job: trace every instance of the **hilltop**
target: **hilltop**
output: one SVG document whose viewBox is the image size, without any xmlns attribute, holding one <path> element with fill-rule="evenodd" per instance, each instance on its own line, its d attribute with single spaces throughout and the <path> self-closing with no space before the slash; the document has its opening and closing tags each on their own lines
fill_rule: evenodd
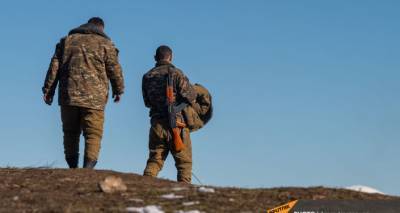
<svg viewBox="0 0 400 213">
<path fill-rule="evenodd" d="M 23 169 L 5 168 L 0 170 L 0 212 L 124 212 L 135 209 L 129 207 L 142 207 L 152 205 L 159 206 L 164 212 L 171 212 L 195 210 L 202 212 L 260 212 L 295 199 L 343 199 L 366 200 L 370 199 L 391 200 L 400 200 L 399 197 L 390 196 L 379 194 L 369 194 L 344 189 L 317 187 L 303 188 L 295 187 L 248 189 L 205 186 L 200 189 L 200 186 L 177 183 L 172 181 L 113 171 L 76 169 L 77 170 L 57 169 Z M 109 176 L 120 177 L 127 186 L 127 190 L 123 192 L 107 193 L 100 190 L 98 183 Z"/>
</svg>

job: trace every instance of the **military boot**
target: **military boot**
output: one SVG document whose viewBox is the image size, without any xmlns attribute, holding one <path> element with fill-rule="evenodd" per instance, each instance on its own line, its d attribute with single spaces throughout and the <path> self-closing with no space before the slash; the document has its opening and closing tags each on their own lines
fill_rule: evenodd
<svg viewBox="0 0 400 213">
<path fill-rule="evenodd" d="M 69 167 L 69 168 L 73 169 L 71 168 L 78 168 L 79 156 L 75 156 L 77 157 L 70 157 L 66 158 L 66 161 Z"/>
<path fill-rule="evenodd" d="M 85 157 L 84 162 L 83 168 L 94 169 L 94 168 L 97 163 L 97 161 L 95 160 L 91 160 L 87 158 L 86 159 Z"/>
</svg>

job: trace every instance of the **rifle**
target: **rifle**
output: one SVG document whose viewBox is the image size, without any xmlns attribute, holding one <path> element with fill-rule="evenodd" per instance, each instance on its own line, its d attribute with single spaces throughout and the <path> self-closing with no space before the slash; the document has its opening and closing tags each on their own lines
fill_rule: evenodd
<svg viewBox="0 0 400 213">
<path fill-rule="evenodd" d="M 167 84 L 166 91 L 167 102 L 168 110 L 168 114 L 169 124 L 173 134 L 172 137 L 174 145 L 175 151 L 178 152 L 182 151 L 184 148 L 184 144 L 181 137 L 181 133 L 182 129 L 186 127 L 185 123 L 184 123 L 177 121 L 177 113 L 178 113 L 184 109 L 187 105 L 186 103 L 181 103 L 178 105 L 176 105 L 176 98 L 174 92 L 174 81 L 172 76 L 171 67 L 169 67 L 168 70 Z"/>
</svg>

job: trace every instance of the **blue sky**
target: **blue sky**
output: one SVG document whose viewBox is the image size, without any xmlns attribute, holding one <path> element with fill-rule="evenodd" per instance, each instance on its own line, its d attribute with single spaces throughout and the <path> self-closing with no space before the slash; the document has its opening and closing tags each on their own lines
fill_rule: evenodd
<svg viewBox="0 0 400 213">
<path fill-rule="evenodd" d="M 3 28 L 0 38 L 0 66 L 2 70 L 0 81 L 0 166 L 45 166 L 66 167 L 63 154 L 61 124 L 58 105 L 49 107 L 42 103 L 41 87 L 56 43 L 71 29 L 85 22 L 92 16 L 100 16 L 106 21 L 106 31 L 120 50 L 120 59 L 125 74 L 126 92 L 120 104 L 109 103 L 106 110 L 105 131 L 98 168 L 138 173 L 142 173 L 148 153 L 147 146 L 149 124 L 148 111 L 144 106 L 141 95 L 141 76 L 154 65 L 152 55 L 159 44 L 167 44 L 174 48 L 176 65 L 185 71 L 191 81 L 205 85 L 214 94 L 215 116 L 209 125 L 192 135 L 194 154 L 194 171 L 204 184 L 247 187 L 307 186 L 325 185 L 330 186 L 368 185 L 387 193 L 400 195 L 400 143 L 400 71 L 400 29 L 398 25 L 400 18 L 398 1 L 341 0 L 333 1 L 265 1 L 213 0 L 195 1 L 20 1 L 2 2 L 0 10 L 0 24 Z M 171 157 L 159 177 L 175 179 L 176 173 Z"/>
</svg>

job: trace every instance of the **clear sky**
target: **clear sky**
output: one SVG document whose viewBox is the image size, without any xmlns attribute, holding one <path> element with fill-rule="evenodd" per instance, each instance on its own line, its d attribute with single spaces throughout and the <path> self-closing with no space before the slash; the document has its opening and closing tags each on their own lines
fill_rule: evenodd
<svg viewBox="0 0 400 213">
<path fill-rule="evenodd" d="M 192 135 L 194 155 L 194 172 L 204 184 L 247 187 L 308 186 L 347 186 L 357 184 L 368 185 L 387 193 L 400 195 L 400 83 L 400 12 L 400 2 L 395 0 L 277 1 L 208 0 L 198 1 L 81 1 L 77 0 L 61 1 L 14 1 L 3 1 L 0 10 L 0 65 L 2 74 L 0 80 L 0 166 L 35 167 L 48 165 L 65 168 L 59 107 L 54 103 L 50 108 L 42 102 L 41 87 L 56 43 L 71 29 L 85 22 L 92 16 L 100 16 L 106 21 L 106 31 L 120 50 L 120 60 L 125 74 L 126 92 L 120 104 L 108 103 L 106 111 L 105 133 L 98 168 L 138 173 L 142 173 L 148 153 L 147 145 L 149 124 L 148 111 L 144 106 L 141 94 L 141 76 L 154 65 L 153 56 L 156 47 L 161 44 L 171 45 L 175 53 L 175 65 L 185 71 L 191 81 L 201 83 L 212 92 L 215 106 L 215 116 L 209 125 Z M 176 173 L 172 158 L 168 159 L 160 177 L 175 179 Z"/>
</svg>

